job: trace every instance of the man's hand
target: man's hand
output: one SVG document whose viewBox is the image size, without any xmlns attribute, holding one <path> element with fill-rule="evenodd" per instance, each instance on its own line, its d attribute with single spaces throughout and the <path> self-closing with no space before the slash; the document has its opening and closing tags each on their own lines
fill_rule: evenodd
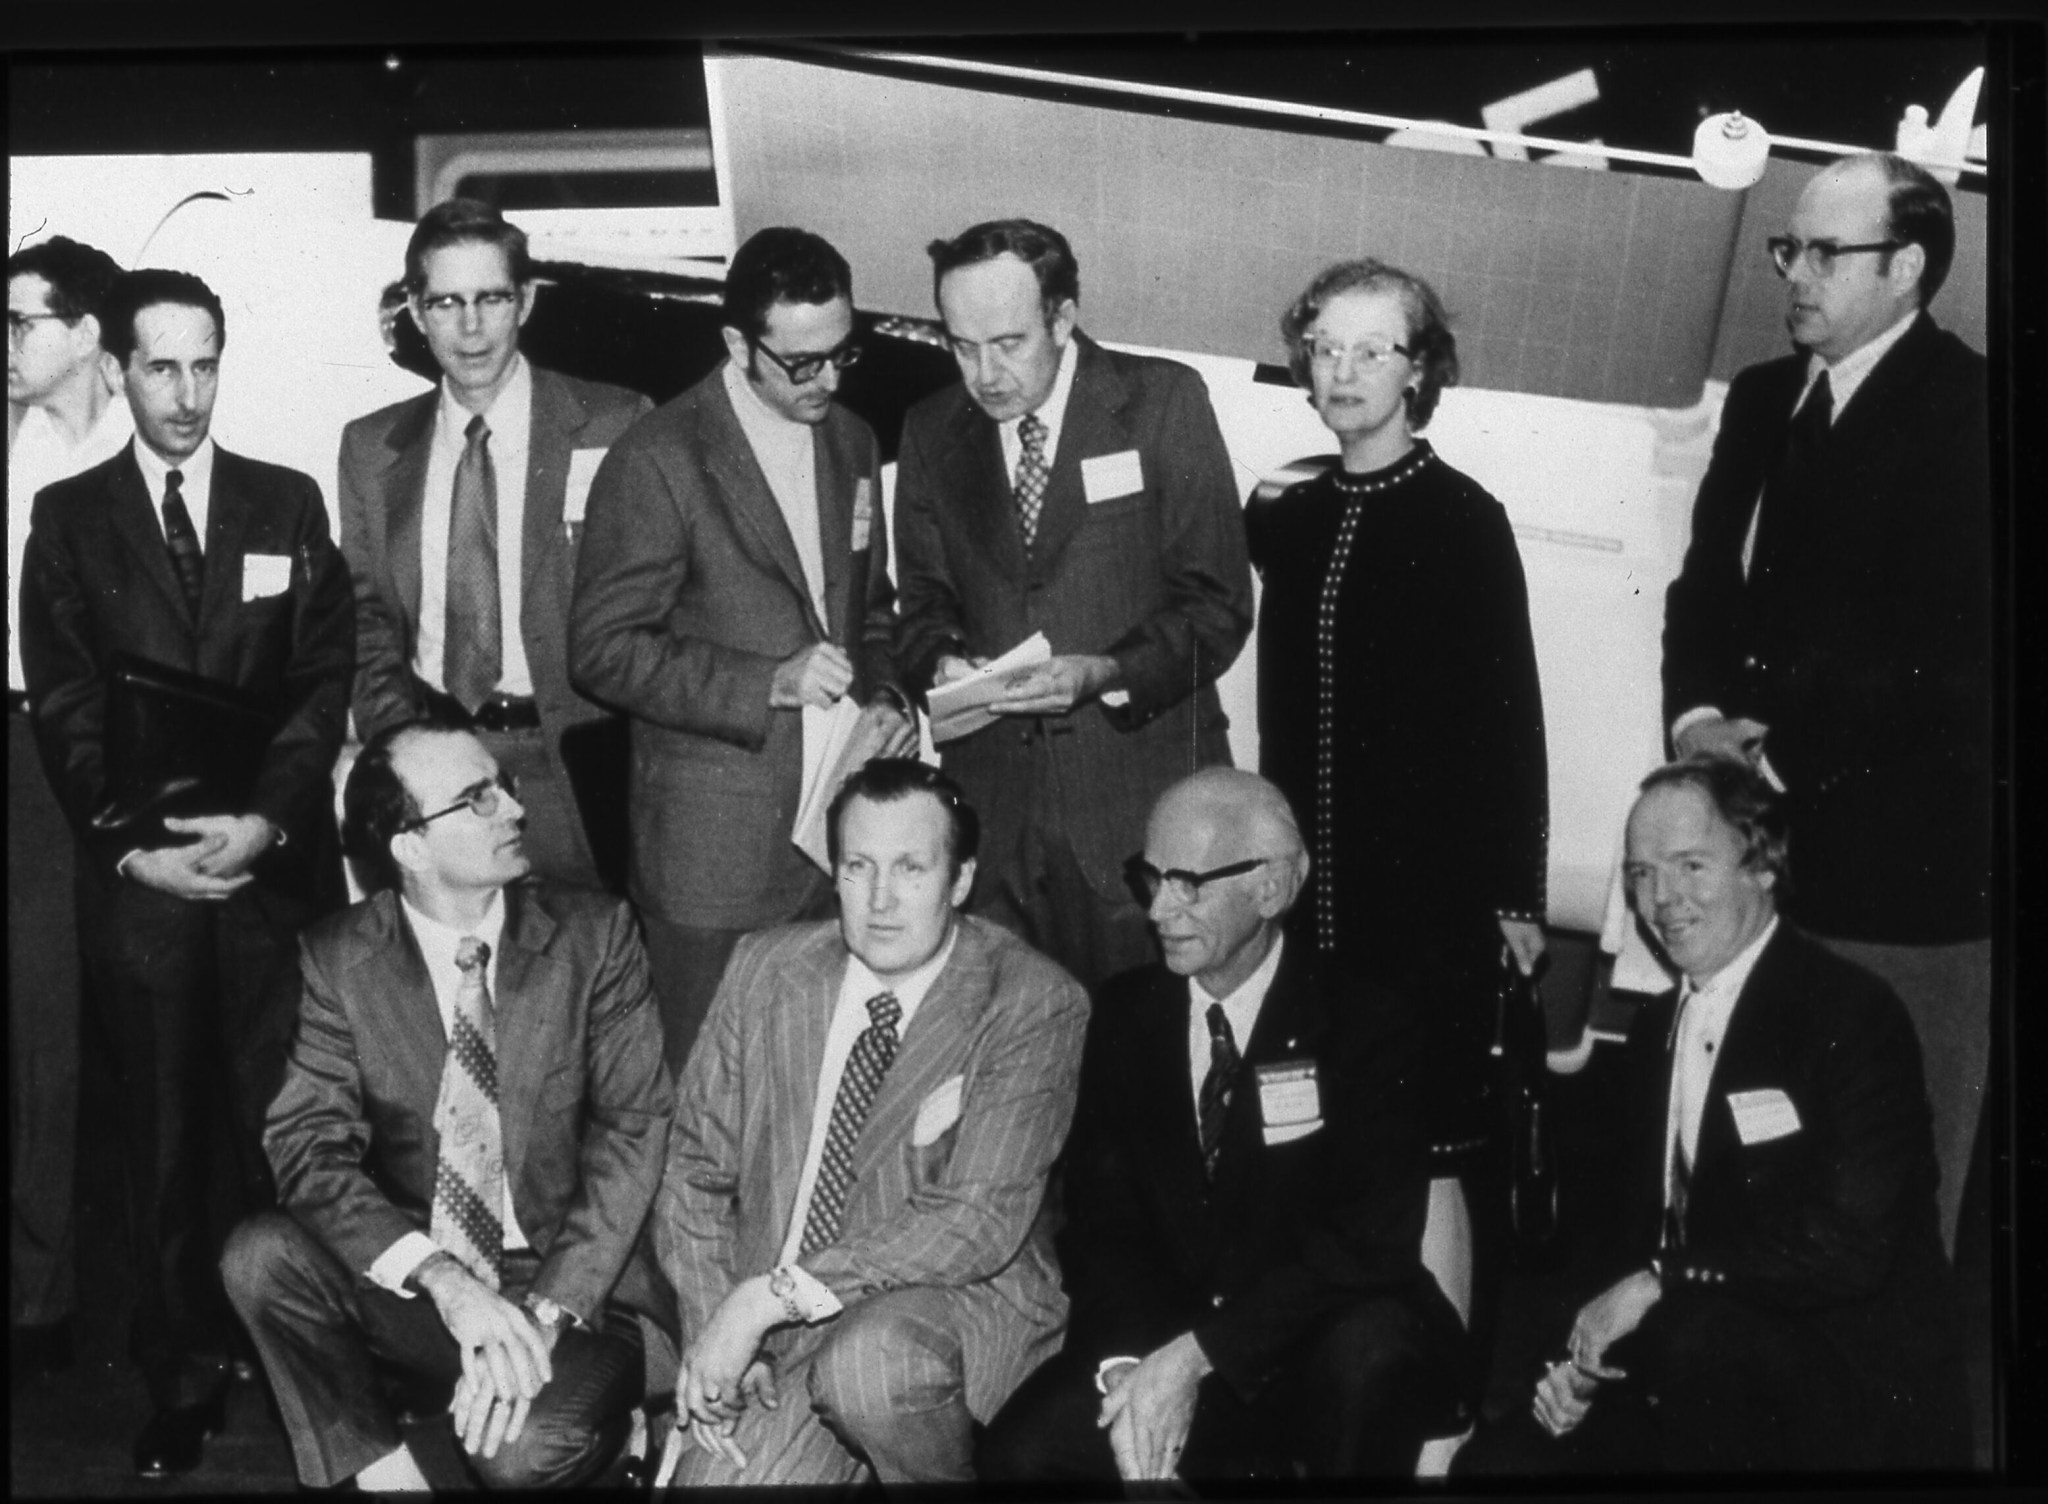
<svg viewBox="0 0 2048 1504">
<path fill-rule="evenodd" d="M 1693 722 L 1674 738 L 1674 749 L 1680 758 L 1705 754 L 1758 764 L 1767 727 L 1762 723 L 1746 717 L 1730 718 L 1709 715 Z"/>
<path fill-rule="evenodd" d="M 743 1282 L 730 1292 L 685 1354 L 677 1391 L 679 1409 L 709 1427 L 734 1420 L 749 1398 L 743 1381 L 760 1379 L 753 1374 L 761 1342 L 768 1329 L 784 1318 L 780 1302 L 769 1291 L 765 1274 Z"/>
<path fill-rule="evenodd" d="M 1174 1477 L 1192 1419 L 1199 1381 L 1213 1369 L 1191 1331 L 1158 1349 L 1138 1363 L 1112 1371 L 1104 1380 L 1108 1390 L 1097 1423 L 1109 1431 L 1120 1474 L 1127 1481 L 1161 1481 Z"/>
<path fill-rule="evenodd" d="M 551 1343 L 523 1309 L 486 1286 L 450 1255 L 438 1252 L 420 1265 L 411 1278 L 433 1300 L 439 1315 L 461 1351 L 463 1370 L 451 1418 L 468 1451 L 492 1457 L 501 1441 L 516 1440 L 531 1402 L 552 1376 Z"/>
<path fill-rule="evenodd" d="M 835 643 L 819 642 L 800 650 L 781 662 L 775 670 L 770 686 L 770 706 L 774 709 L 797 709 L 809 704 L 824 709 L 841 697 L 853 682 L 853 669 L 847 654 Z"/>
<path fill-rule="evenodd" d="M 1632 1333 L 1661 1297 L 1661 1282 L 1653 1272 L 1643 1270 L 1630 1274 L 1585 1305 L 1577 1315 L 1569 1336 L 1568 1349 L 1572 1364 L 1585 1375 L 1602 1380 L 1625 1378 L 1625 1371 L 1605 1366 L 1606 1353 L 1611 1344 Z"/>
<path fill-rule="evenodd" d="M 989 703 L 989 709 L 1001 715 L 1063 715 L 1109 686 L 1120 668 L 1114 658 L 1097 655 L 1063 655 L 1019 671 L 1009 677 L 1000 696 Z"/>
<path fill-rule="evenodd" d="M 222 901 L 251 880 L 245 871 L 218 872 L 213 869 L 230 847 L 230 832 L 221 827 L 234 824 L 236 817 L 165 818 L 166 828 L 174 833 L 194 833 L 201 838 L 192 844 L 138 851 L 126 859 L 121 870 L 132 880 L 171 896 L 194 901 Z"/>
<path fill-rule="evenodd" d="M 1568 1360 L 1561 1360 L 1547 1368 L 1537 1384 L 1533 1408 L 1536 1419 L 1552 1437 L 1561 1437 L 1577 1427 L 1590 1411 L 1592 1399 L 1599 1381 L 1580 1371 Z"/>
<path fill-rule="evenodd" d="M 166 819 L 167 828 L 200 833 L 208 853 L 197 862 L 197 870 L 205 876 L 230 879 L 242 876 L 257 859 L 277 843 L 277 827 L 261 814 L 194 817 L 189 820 Z"/>
<path fill-rule="evenodd" d="M 864 707 L 862 714 L 868 731 L 879 739 L 879 749 L 872 755 L 885 758 L 896 758 L 916 755 L 918 742 L 915 724 L 885 696 L 876 699 Z"/>
<path fill-rule="evenodd" d="M 1497 918 L 1499 930 L 1517 968 L 1524 977 L 1532 976 L 1546 949 L 1546 939 L 1541 925 L 1535 922 L 1502 916 Z"/>
<path fill-rule="evenodd" d="M 933 680 L 934 686 L 940 685 L 967 677 L 986 665 L 989 660 L 984 657 L 965 658 L 957 655 L 943 655 L 936 660 Z"/>
</svg>

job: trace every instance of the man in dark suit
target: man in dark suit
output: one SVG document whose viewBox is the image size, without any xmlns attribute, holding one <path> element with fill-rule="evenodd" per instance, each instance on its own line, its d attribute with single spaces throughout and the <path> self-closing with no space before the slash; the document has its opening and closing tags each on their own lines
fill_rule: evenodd
<svg viewBox="0 0 2048 1504">
<path fill-rule="evenodd" d="M 332 544 L 319 488 L 305 475 L 224 452 L 208 435 L 226 326 L 219 299 L 196 276 L 155 269 L 123 275 L 107 296 L 102 339 L 121 367 L 136 440 L 111 460 L 44 490 L 36 501 L 21 600 L 23 657 L 39 751 L 77 841 L 79 920 L 91 1005 L 103 1011 L 117 1074 L 136 1309 L 130 1340 L 156 1409 L 134 1449 L 137 1470 L 155 1477 L 197 1466 L 204 1435 L 217 1428 L 236 1330 L 213 1265 L 234 1219 L 272 1195 L 259 1141 L 264 1108 L 276 1088 L 291 1024 L 296 930 L 341 898 L 330 776 L 344 733 L 355 634 L 345 564 Z M 129 828 L 94 825 L 110 798 L 107 702 L 113 655 L 123 652 L 215 681 L 274 707 L 277 725 L 242 810 L 163 822 L 179 845 L 151 845 Z"/>
<path fill-rule="evenodd" d="M 1992 797 L 1991 566 L 1987 364 L 1925 311 L 1949 272 L 1955 233 L 1948 192 L 1921 167 L 1893 155 L 1837 161 L 1810 181 L 1771 253 L 1787 283 L 1794 354 L 1741 372 L 1729 389 L 1711 464 L 1699 490 L 1687 559 L 1667 598 L 1663 670 L 1665 711 L 1677 755 L 1711 750 L 1754 758 L 1788 792 L 1799 837 L 1800 880 L 1786 911 L 1824 943 L 1892 984 L 1919 1028 L 1935 1115 L 1944 1238 L 1951 1240 L 1979 1114 L 1989 1052 Z"/>
<path fill-rule="evenodd" d="M 571 1486 L 592 1479 L 618 1451 L 644 1380 L 642 1318 L 673 1331 L 673 1310 L 640 1232 L 660 1176 L 672 1101 L 642 948 L 623 902 L 545 881 L 529 882 L 516 786 L 476 736 L 452 721 L 407 723 L 373 737 L 350 772 L 345 817 L 350 850 L 388 887 L 306 933 L 297 1039 L 265 1133 L 284 1208 L 242 1225 L 222 1261 L 229 1289 L 263 1356 L 304 1484 L 323 1488 L 351 1478 L 369 1492 L 426 1486 L 374 1377 L 372 1356 L 454 1385 L 453 1424 L 487 1487 Z"/>
<path fill-rule="evenodd" d="M 642 911 L 672 1069 L 679 1075 L 736 943 L 749 930 L 831 912 L 830 878 L 790 841 L 803 790 L 806 739 L 821 735 L 818 713 L 850 696 L 875 751 L 892 756 L 914 748 L 914 713 L 893 682 L 893 603 L 876 440 L 865 422 L 833 400 L 841 370 L 857 358 L 848 265 L 826 240 L 798 229 L 762 229 L 736 253 L 725 282 L 724 335 L 730 360 L 633 429 L 602 467 L 593 491 L 571 622 L 571 668 L 579 687 L 632 717 L 630 893 Z"/>
<path fill-rule="evenodd" d="M 1328 974 L 1311 950 L 1282 940 L 1281 924 L 1311 865 L 1285 797 L 1253 773 L 1210 768 L 1171 787 L 1154 810 L 1133 878 L 1147 895 L 1166 961 L 1117 978 L 1099 995 L 1087 1046 L 1075 1128 L 1065 1161 L 1068 1221 L 1059 1246 L 1074 1313 L 1064 1350 L 1019 1389 L 992 1426 L 976 1459 L 983 1481 L 1116 1481 L 1412 1475 L 1426 1428 L 1455 1413 L 1466 1344 L 1458 1315 L 1418 1259 L 1429 1191 L 1418 1087 L 1417 1019 L 1406 1001 L 1373 985 Z"/>
<path fill-rule="evenodd" d="M 1778 915 L 1777 894 L 1787 886 L 1785 802 L 1744 761 L 1701 755 L 1650 774 L 1627 825 L 1625 869 L 1632 904 L 1684 980 L 1635 1019 L 1625 1052 L 1634 1101 L 1626 1125 L 1623 1232 L 1611 1263 L 1612 1283 L 1578 1311 L 1565 1352 L 1539 1381 L 1534 1407 L 1468 1447 L 1459 1464 L 1473 1472 L 1598 1471 L 1717 1473 L 1967 1466 L 1969 1441 L 1954 1307 L 1936 1221 L 1934 1152 L 1914 1030 L 1894 992 L 1877 978 L 1832 954 Z"/>
<path fill-rule="evenodd" d="M 1091 985 L 1153 958 L 1144 911 L 1125 892 L 1121 863 L 1139 843 L 1151 804 L 1175 778 L 1231 758 L 1214 680 L 1233 662 L 1251 628 L 1252 596 L 1239 496 L 1228 455 L 1199 377 L 1179 364 L 1106 352 L 1077 331 L 1078 267 L 1059 232 L 1024 219 L 985 223 L 931 246 L 937 303 L 964 382 L 921 402 L 905 419 L 896 507 L 903 608 L 898 654 L 907 681 L 921 688 L 950 681 L 1043 631 L 1054 656 L 1006 684 L 996 723 L 944 747 L 943 760 L 988 821 L 979 911 L 1014 929 Z"/>
<path fill-rule="evenodd" d="M 418 223 L 406 250 L 406 285 L 412 315 L 443 373 L 437 389 L 355 420 L 344 429 L 339 462 L 341 541 L 354 575 L 358 620 L 358 670 L 354 696 L 356 731 L 361 738 L 427 711 L 467 713 L 495 757 L 522 780 L 530 857 L 543 877 L 596 886 L 601 878 L 570 773 L 582 756 L 587 778 L 624 776 L 601 766 L 603 710 L 573 692 L 567 669 L 567 619 L 585 498 L 604 451 L 651 405 L 640 394 L 551 372 L 526 362 L 517 345 L 536 298 L 525 235 L 486 204 L 456 198 L 435 206 Z"/>
<path fill-rule="evenodd" d="M 655 1245 L 679 1298 L 686 1349 L 678 1403 L 694 1446 L 682 1460 L 680 1484 L 845 1484 L 870 1472 L 883 1484 L 969 1482 L 971 1433 L 1055 1345 L 1067 1310 L 1049 1244 L 1033 1235 L 1049 1168 L 1070 1124 L 1087 998 L 1062 970 L 995 925 L 955 915 L 974 879 L 976 816 L 944 774 L 912 759 L 872 760 L 844 784 L 830 811 L 841 918 L 768 931 L 741 942 L 680 1085 L 668 1166 L 654 1215 Z"/>
</svg>

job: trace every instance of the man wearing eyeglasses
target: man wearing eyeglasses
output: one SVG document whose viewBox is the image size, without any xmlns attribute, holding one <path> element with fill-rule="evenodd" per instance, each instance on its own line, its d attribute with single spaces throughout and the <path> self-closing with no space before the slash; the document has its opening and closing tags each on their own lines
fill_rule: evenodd
<svg viewBox="0 0 2048 1504">
<path fill-rule="evenodd" d="M 1209 768 L 1171 787 L 1158 802 L 1130 876 L 1160 938 L 1165 963 L 1120 977 L 1096 998 L 1066 1163 L 1067 1224 L 1058 1247 L 1073 1310 L 1065 1347 L 1008 1402 L 976 1456 L 982 1481 L 1093 1483 L 1411 1476 L 1426 1428 L 1454 1414 L 1466 1347 L 1458 1316 L 1418 1258 L 1428 1199 L 1427 1151 L 1417 1098 L 1419 1026 L 1411 1004 L 1380 987 L 1329 974 L 1312 950 L 1283 939 L 1282 921 L 1307 876 L 1311 862 L 1283 794 L 1250 772 Z"/>
<path fill-rule="evenodd" d="M 1921 1031 L 1936 1119 L 1944 1235 L 1951 1247 L 1988 1064 L 1991 896 L 1991 545 L 1986 361 L 1927 314 L 1949 271 L 1956 236 L 1948 192 L 1922 168 L 1894 155 L 1868 155 L 1834 162 L 1809 182 L 1770 254 L 1786 284 L 1794 354 L 1741 372 L 1729 389 L 1711 463 L 1697 494 L 1690 550 L 1666 600 L 1663 702 L 1675 751 L 1744 756 L 1787 792 L 1799 834 L 1799 883 L 1784 896 L 1787 912 L 1843 955 L 1893 984 Z"/>
<path fill-rule="evenodd" d="M 358 669 L 354 697 L 355 728 L 361 738 L 427 711 L 466 715 L 498 759 L 519 776 L 526 793 L 529 852 L 537 872 L 595 887 L 602 879 L 572 780 L 580 739 L 590 735 L 604 711 L 571 688 L 567 666 L 568 610 L 584 504 L 599 458 L 651 404 L 637 393 L 548 371 L 523 358 L 518 337 L 534 308 L 536 291 L 524 233 L 485 203 L 451 198 L 422 216 L 407 246 L 405 283 L 409 308 L 443 374 L 437 389 L 355 420 L 343 432 L 339 465 L 342 542 L 354 575 L 358 607 Z"/>
<path fill-rule="evenodd" d="M 729 361 L 635 427 L 605 461 L 593 489 L 571 620 L 571 668 L 579 687 L 632 718 L 630 893 L 640 908 L 662 1008 L 670 1066 L 679 1074 L 734 947 L 747 931 L 832 911 L 830 879 L 790 842 L 804 782 L 806 708 L 824 709 L 851 697 L 880 756 L 915 748 L 913 713 L 894 683 L 894 606 L 875 437 L 865 422 L 834 400 L 843 371 L 858 358 L 848 263 L 826 240 L 797 228 L 761 229 L 736 252 L 725 279 L 723 333 Z"/>
<path fill-rule="evenodd" d="M 303 941 L 298 1030 L 265 1135 L 283 1209 L 240 1226 L 221 1261 L 228 1288 L 265 1362 L 304 1485 L 327 1488 L 350 1479 L 368 1493 L 425 1489 L 427 1481 L 376 1378 L 375 1359 L 452 1391 L 452 1427 L 485 1487 L 573 1486 L 593 1480 L 618 1452 L 644 1383 L 644 1321 L 673 1337 L 673 1307 L 640 1230 L 660 1178 L 672 1104 L 646 966 L 631 910 L 620 900 L 528 877 L 519 786 L 476 735 L 451 718 L 402 723 L 373 737 L 352 767 L 344 799 L 348 847 L 374 877 L 373 896 L 309 930 Z"/>
<path fill-rule="evenodd" d="M 344 732 L 355 635 L 346 564 L 331 541 L 319 487 L 306 475 L 228 452 L 210 434 L 227 324 L 219 296 L 192 274 L 150 267 L 117 277 L 105 299 L 101 339 L 120 368 L 135 441 L 108 461 L 40 492 L 34 509 L 21 594 L 21 653 L 41 757 L 75 837 L 78 933 L 84 948 L 87 1004 L 100 1014 L 115 1073 L 135 1304 L 129 1343 L 154 1407 L 132 1453 L 137 1472 L 153 1478 L 191 1470 L 222 1423 L 225 1388 L 242 1338 L 222 1294 L 212 1259 L 238 1216 L 274 1195 L 259 1142 L 264 1108 L 277 1085 L 291 1024 L 297 930 L 342 900 L 331 777 Z M 203 679 L 274 710 L 273 729 L 241 807 L 161 821 L 110 822 L 123 745 L 109 734 L 109 682 L 120 653 Z"/>
<path fill-rule="evenodd" d="M 8 968 L 10 1257 L 9 1264 L 10 1371 L 24 1378 L 64 1369 L 71 1362 L 76 1294 L 73 1187 L 78 1111 L 81 970 L 75 923 L 72 839 L 35 749 L 19 640 L 19 593 L 34 496 L 45 486 L 101 463 L 129 441 L 133 427 L 126 401 L 115 400 L 101 339 L 101 311 L 119 268 L 102 250 L 55 235 L 8 257 Z"/>
<path fill-rule="evenodd" d="M 1239 488 L 1202 380 L 1180 364 L 1106 351 L 1078 331 L 1078 264 L 1064 236 L 1048 226 L 1015 218 L 988 222 L 931 245 L 935 297 L 963 382 L 920 402 L 905 418 L 897 509 L 903 600 L 899 649 L 906 680 L 922 690 L 957 679 L 1042 632 L 1051 646 L 1050 661 L 1014 673 L 993 705 L 997 722 L 943 747 L 942 760 L 989 820 L 979 911 L 1014 929 L 1091 985 L 1153 958 L 1144 914 L 1125 894 L 1120 864 L 1140 839 L 1147 810 L 1167 784 L 1201 766 L 1230 762 L 1226 725 L 1213 683 L 1234 661 L 1252 626 L 1252 595 Z"/>
</svg>

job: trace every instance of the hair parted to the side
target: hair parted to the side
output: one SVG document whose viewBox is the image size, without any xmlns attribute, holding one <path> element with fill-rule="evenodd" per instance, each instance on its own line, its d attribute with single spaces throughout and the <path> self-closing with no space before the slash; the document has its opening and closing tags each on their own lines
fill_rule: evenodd
<svg viewBox="0 0 2048 1504">
<path fill-rule="evenodd" d="M 948 814 L 948 859 L 955 875 L 965 862 L 976 857 L 980 832 L 979 817 L 956 782 L 942 771 L 915 758 L 873 758 L 848 777 L 833 798 L 827 813 L 829 855 L 836 869 L 839 860 L 841 823 L 845 811 L 856 798 L 876 803 L 891 803 L 920 792 L 932 795 Z"/>
<path fill-rule="evenodd" d="M 758 230 L 736 251 L 725 277 L 722 312 L 723 325 L 736 329 L 753 341 L 764 335 L 770 310 L 778 303 L 823 304 L 842 298 L 852 301 L 851 269 L 842 254 L 825 238 L 799 228 L 780 226 Z"/>
<path fill-rule="evenodd" d="M 462 734 L 471 729 L 461 721 L 443 714 L 431 713 L 384 728 L 372 737 L 357 756 L 343 791 L 342 850 L 368 870 L 370 892 L 400 887 L 401 870 L 390 848 L 390 840 L 425 813 L 393 765 L 397 745 L 412 736 Z"/>
<path fill-rule="evenodd" d="M 425 259 L 430 253 L 456 244 L 479 243 L 496 246 L 504 253 L 509 274 L 516 288 L 532 281 L 532 266 L 525 232 L 504 219 L 497 208 L 479 200 L 457 197 L 432 206 L 417 222 L 405 250 L 405 288 L 409 294 L 420 294 L 425 284 Z"/>
<path fill-rule="evenodd" d="M 224 311 L 220 298 L 201 278 L 189 272 L 158 268 L 146 268 L 120 273 L 108 290 L 101 319 L 101 345 L 125 368 L 136 348 L 135 319 L 146 308 L 165 304 L 197 308 L 210 314 L 215 326 L 217 350 L 225 350 L 226 334 Z"/>
<path fill-rule="evenodd" d="M 1012 254 L 1030 266 L 1038 283 L 1044 317 L 1050 323 L 1065 302 L 1079 300 L 1078 264 L 1067 240 L 1058 230 L 1023 217 L 982 222 L 949 239 L 934 239 L 926 248 L 932 261 L 935 306 L 941 281 L 952 271 Z"/>
<path fill-rule="evenodd" d="M 11 254 L 7 262 L 8 279 L 23 275 L 39 276 L 48 284 L 47 309 L 73 325 L 88 315 L 99 318 L 104 330 L 106 299 L 122 268 L 104 251 L 60 234 Z"/>
<path fill-rule="evenodd" d="M 1743 841 L 1743 866 L 1775 877 L 1778 896 L 1782 898 L 1790 883 L 1790 833 L 1786 800 L 1759 771 L 1741 759 L 1713 754 L 1696 754 L 1656 768 L 1639 783 L 1640 795 L 1665 787 L 1689 787 L 1700 791 L 1723 821 L 1735 829 Z"/>
</svg>

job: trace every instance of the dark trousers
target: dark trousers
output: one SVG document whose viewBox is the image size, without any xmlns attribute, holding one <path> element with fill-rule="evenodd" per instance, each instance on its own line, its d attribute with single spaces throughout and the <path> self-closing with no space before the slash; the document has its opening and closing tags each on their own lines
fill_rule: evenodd
<svg viewBox="0 0 2048 1504">
<path fill-rule="evenodd" d="M 1178 1472 L 1190 1482 L 1254 1479 L 1412 1477 L 1423 1440 L 1454 1411 L 1462 1378 L 1456 1337 L 1399 1299 L 1381 1296 L 1361 1302 L 1323 1326 L 1249 1404 L 1214 1373 L 1203 1379 Z M 991 1423 L 976 1454 L 976 1476 L 987 1483 L 1114 1482 L 1119 1478 L 1107 1430 L 1096 1425 L 1101 1406 L 1093 1363 L 1066 1352 L 1046 1363 L 1019 1388 Z M 1441 1315 L 1455 1330 L 1456 1316 L 1446 1307 Z"/>
<path fill-rule="evenodd" d="M 1966 1467 L 1968 1431 L 1959 1384 L 1934 1386 L 1914 1404 L 1902 1405 L 1868 1391 L 1865 1376 L 1854 1373 L 1836 1349 L 1797 1319 L 1718 1293 L 1682 1290 L 1660 1300 L 1637 1331 L 1611 1348 L 1612 1362 L 1629 1376 L 1597 1391 L 1587 1419 L 1561 1439 L 1547 1436 L 1525 1403 L 1480 1432 L 1461 1451 L 1452 1470 L 1459 1477 L 1679 1473 L 1701 1476 L 1817 1470 L 1858 1471 L 1887 1467 Z"/>
<path fill-rule="evenodd" d="M 394 1451 L 404 1441 L 389 1405 L 381 1398 L 374 1365 L 378 1359 L 449 1387 L 461 1376 L 461 1353 L 428 1297 L 401 1297 L 354 1275 L 306 1228 L 287 1214 L 273 1212 L 251 1219 L 235 1231 L 221 1260 L 226 1287 L 258 1348 L 292 1444 L 299 1479 L 311 1487 L 333 1486 Z M 608 1303 L 597 1332 L 569 1326 L 559 1334 L 552 1355 L 552 1377 L 534 1401 L 518 1441 L 501 1447 L 494 1458 L 470 1457 L 470 1464 L 487 1488 L 570 1487 L 593 1480 L 619 1453 L 644 1384 L 640 1329 L 631 1313 Z M 503 1295 L 517 1301 L 528 1289 L 540 1261 L 530 1254 L 508 1254 Z"/>
<path fill-rule="evenodd" d="M 58 1321 L 75 1311 L 74 1177 L 78 1134 L 81 1019 L 81 969 L 75 913 L 73 840 L 35 751 L 30 718 L 24 711 L 10 709 L 8 716 L 7 923 L 10 1204 L 10 1325 L 41 1325 Z"/>
<path fill-rule="evenodd" d="M 128 1230 L 136 1301 L 131 1347 L 158 1406 L 195 1403 L 218 1391 L 238 1332 L 222 1292 L 217 1265 L 225 1237 L 242 1216 L 272 1204 L 275 1193 L 260 1141 L 264 1114 L 280 1083 L 299 991 L 296 933 L 313 915 L 309 907 L 255 882 L 220 903 L 184 901 L 99 871 L 80 853 L 79 930 L 86 939 L 87 997 L 103 1019 L 116 1079 Z"/>
</svg>

